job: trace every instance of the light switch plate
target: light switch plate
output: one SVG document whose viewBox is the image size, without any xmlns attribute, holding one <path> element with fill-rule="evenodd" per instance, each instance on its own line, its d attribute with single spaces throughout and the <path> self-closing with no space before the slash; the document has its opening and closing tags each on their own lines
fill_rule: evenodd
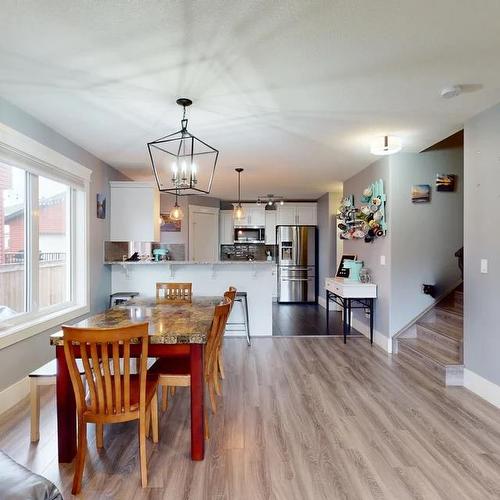
<svg viewBox="0 0 500 500">
<path fill-rule="evenodd" d="M 481 259 L 480 272 L 484 274 L 488 273 L 488 260 L 486 259 Z"/>
<path fill-rule="evenodd" d="M 380 265 L 385 266 L 386 264 L 386 259 L 385 255 L 381 255 L 380 258 Z"/>
</svg>

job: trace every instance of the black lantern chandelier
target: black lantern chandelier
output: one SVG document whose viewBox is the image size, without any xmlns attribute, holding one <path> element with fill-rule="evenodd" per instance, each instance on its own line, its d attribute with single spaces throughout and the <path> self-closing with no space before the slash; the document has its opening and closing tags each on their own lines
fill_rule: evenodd
<svg viewBox="0 0 500 500">
<path fill-rule="evenodd" d="M 175 102 L 183 108 L 183 116 L 181 122 L 181 130 L 160 138 L 147 144 L 153 170 L 159 191 L 179 196 L 194 194 L 206 194 L 210 193 L 219 151 L 193 135 L 187 129 L 188 120 L 186 116 L 186 108 L 192 104 L 192 100 L 185 98 L 180 98 Z"/>
</svg>

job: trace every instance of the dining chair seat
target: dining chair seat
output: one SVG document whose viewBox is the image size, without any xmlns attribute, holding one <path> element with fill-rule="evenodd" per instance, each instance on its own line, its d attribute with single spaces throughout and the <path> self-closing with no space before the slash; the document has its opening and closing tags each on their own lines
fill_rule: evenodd
<svg viewBox="0 0 500 500">
<path fill-rule="evenodd" d="M 130 409 L 131 412 L 139 410 L 140 400 L 140 378 L 139 374 L 131 374 L 129 383 L 130 385 L 129 391 Z M 148 370 L 146 382 L 146 402 L 149 403 L 154 396 L 158 385 L 158 374 L 152 373 Z M 124 402 L 125 398 L 124 377 L 120 376 L 121 380 L 120 388 L 121 396 L 118 400 L 122 401 L 121 412 L 125 412 Z M 85 411 L 84 414 L 89 422 L 92 422 L 91 411 Z M 113 401 L 117 401 L 115 388 L 114 385 L 111 389 Z M 90 395 L 86 399 L 87 406 L 90 406 L 91 402 Z M 114 407 L 112 415 L 114 417 L 118 412 Z M 101 421 L 103 417 L 99 417 L 99 421 Z"/>
</svg>

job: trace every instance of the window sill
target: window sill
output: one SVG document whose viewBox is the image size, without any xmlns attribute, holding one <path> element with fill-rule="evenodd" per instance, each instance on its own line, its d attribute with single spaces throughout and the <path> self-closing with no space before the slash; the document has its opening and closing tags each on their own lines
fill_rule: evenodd
<svg viewBox="0 0 500 500">
<path fill-rule="evenodd" d="M 19 324 L 0 332 L 0 349 L 2 349 L 41 333 L 47 330 L 55 328 L 64 323 L 90 312 L 89 306 L 74 305 L 49 313 L 45 314 L 41 317 L 35 318 Z"/>
</svg>

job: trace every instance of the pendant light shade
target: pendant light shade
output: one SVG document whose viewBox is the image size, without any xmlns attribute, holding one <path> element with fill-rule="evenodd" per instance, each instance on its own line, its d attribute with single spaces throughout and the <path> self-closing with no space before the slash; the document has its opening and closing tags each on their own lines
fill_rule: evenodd
<svg viewBox="0 0 500 500">
<path fill-rule="evenodd" d="M 186 116 L 186 108 L 192 104 L 191 99 L 181 98 L 176 101 L 183 109 L 183 115 L 180 130 L 160 138 L 147 144 L 153 171 L 159 191 L 180 196 L 194 194 L 206 194 L 210 193 L 219 151 L 187 131 L 188 120 Z"/>
<path fill-rule="evenodd" d="M 394 136 L 388 136 L 384 136 L 376 137 L 373 141 L 371 145 L 371 153 L 375 155 L 387 155 L 394 154 L 401 151 L 402 147 L 401 138 Z"/>
<path fill-rule="evenodd" d="M 241 168 L 236 168 L 235 171 L 237 172 L 238 178 L 238 202 L 234 207 L 234 219 L 237 220 L 241 220 L 244 216 L 244 210 L 241 203 L 241 178 L 240 180 L 241 173 L 245 169 Z"/>
<path fill-rule="evenodd" d="M 174 221 L 178 221 L 182 220 L 184 216 L 182 208 L 178 205 L 178 196 L 176 193 L 176 197 L 174 206 L 171 210 L 169 214 L 170 215 L 170 219 Z"/>
</svg>

